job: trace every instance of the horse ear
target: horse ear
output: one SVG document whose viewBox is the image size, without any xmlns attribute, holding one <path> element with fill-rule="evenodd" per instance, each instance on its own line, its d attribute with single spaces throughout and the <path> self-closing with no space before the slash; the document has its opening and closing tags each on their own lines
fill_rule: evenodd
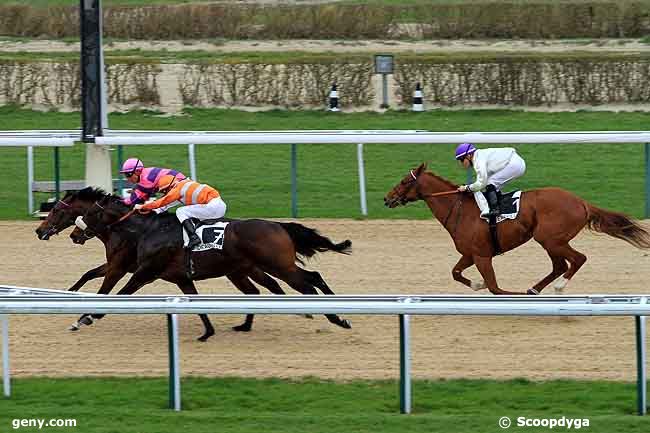
<svg viewBox="0 0 650 433">
<path fill-rule="evenodd" d="M 416 171 L 418 175 L 422 173 L 426 170 L 427 166 L 427 162 L 423 162 L 416 170 Z"/>
</svg>

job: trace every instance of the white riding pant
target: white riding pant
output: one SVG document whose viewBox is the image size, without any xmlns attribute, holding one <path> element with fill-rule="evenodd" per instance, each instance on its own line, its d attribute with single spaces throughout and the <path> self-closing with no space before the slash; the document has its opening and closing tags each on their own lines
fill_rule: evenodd
<svg viewBox="0 0 650 433">
<path fill-rule="evenodd" d="M 204 204 L 189 205 L 181 207 L 176 211 L 176 215 L 180 222 L 182 223 L 189 218 L 196 218 L 201 220 L 210 219 L 215 219 L 223 217 L 225 215 L 227 207 L 224 201 L 219 196 Z"/>
<path fill-rule="evenodd" d="M 512 180 L 522 176 L 525 172 L 526 168 L 525 162 L 516 152 L 505 167 L 491 175 L 488 176 L 488 184 L 494 185 L 496 189 L 500 191 L 505 184 Z"/>
<path fill-rule="evenodd" d="M 502 187 L 508 182 L 521 176 L 525 173 L 526 165 L 524 160 L 520 156 L 515 153 L 508 164 L 502 169 L 488 177 L 488 184 L 494 185 L 497 190 L 501 191 Z M 482 192 L 475 192 L 474 195 L 475 200 L 481 212 L 481 216 L 486 216 L 489 212 L 489 205 L 485 197 Z"/>
</svg>

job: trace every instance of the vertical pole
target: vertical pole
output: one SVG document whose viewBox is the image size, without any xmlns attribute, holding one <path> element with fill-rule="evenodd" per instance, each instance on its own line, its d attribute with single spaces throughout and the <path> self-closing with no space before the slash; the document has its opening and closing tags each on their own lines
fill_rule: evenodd
<svg viewBox="0 0 650 433">
<path fill-rule="evenodd" d="M 195 144 L 188 144 L 188 154 L 189 162 L 190 174 L 190 178 L 195 181 L 197 181 L 196 165 L 195 148 Z"/>
<path fill-rule="evenodd" d="M 291 214 L 293 218 L 298 218 L 297 190 L 297 144 L 291 144 Z"/>
<path fill-rule="evenodd" d="M 28 192 L 28 211 L 29 215 L 32 215 L 34 211 L 34 198 L 33 193 L 34 171 L 33 150 L 33 146 L 27 146 L 27 162 Z"/>
<path fill-rule="evenodd" d="M 367 205 L 366 190 L 365 173 L 363 151 L 363 144 L 359 143 L 357 146 L 358 173 L 359 180 L 360 196 L 360 200 L 361 212 L 364 217 L 368 215 Z"/>
<path fill-rule="evenodd" d="M 55 181 L 55 195 L 57 202 L 60 198 L 60 152 L 59 147 L 54 147 L 54 159 Z"/>
<path fill-rule="evenodd" d="M 635 316 L 636 332 L 637 364 L 637 397 L 638 415 L 645 415 L 647 412 L 647 388 L 646 365 L 646 350 L 645 337 L 646 335 L 645 316 Z M 643 304 L 647 303 L 647 298 L 641 297 L 641 303 Z"/>
<path fill-rule="evenodd" d="M 401 314 L 399 316 L 400 332 L 400 413 L 405 414 L 411 413 L 411 389 L 410 366 L 410 340 L 409 319 L 409 315 Z"/>
<path fill-rule="evenodd" d="M 120 172 L 124 160 L 123 151 L 123 146 L 118 144 L 117 148 L 117 152 L 116 163 L 118 176 L 117 189 L 119 195 L 123 197 L 123 190 L 125 187 L 125 183 L 124 176 Z"/>
<path fill-rule="evenodd" d="M 4 396 L 8 398 L 11 394 L 10 379 L 9 350 L 9 343 L 8 320 L 8 315 L 0 315 L 0 321 L 2 324 L 2 360 L 3 370 L 3 392 Z"/>
<path fill-rule="evenodd" d="M 645 218 L 650 218 L 650 143 L 645 143 L 644 148 L 645 146 Z"/>
<path fill-rule="evenodd" d="M 383 94 L 382 99 L 382 103 L 379 107 L 385 109 L 389 108 L 388 99 L 388 89 L 387 74 L 383 73 L 382 74 L 382 92 Z"/>
<path fill-rule="evenodd" d="M 181 409 L 180 379 L 179 356 L 178 333 L 178 318 L 177 314 L 167 314 L 167 315 L 169 349 L 169 408 L 179 412 Z"/>
</svg>

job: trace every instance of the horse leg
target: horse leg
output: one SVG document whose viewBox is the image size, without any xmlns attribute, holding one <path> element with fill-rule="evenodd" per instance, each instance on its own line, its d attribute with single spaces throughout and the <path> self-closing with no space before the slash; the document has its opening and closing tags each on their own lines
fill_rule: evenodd
<svg viewBox="0 0 650 433">
<path fill-rule="evenodd" d="M 106 263 L 84 273 L 78 281 L 67 290 L 69 291 L 76 292 L 87 282 L 93 279 L 105 276 L 107 271 L 108 264 Z"/>
<path fill-rule="evenodd" d="M 119 269 L 114 269 L 119 266 L 112 266 L 107 263 L 105 276 L 99 291 L 98 289 L 98 294 L 108 294 L 119 281 L 127 272 L 121 268 Z M 78 320 L 70 326 L 69 330 L 76 331 L 83 325 L 90 326 L 93 322 L 93 318 L 98 320 L 106 316 L 103 314 L 96 315 L 86 314 L 82 314 Z"/>
<path fill-rule="evenodd" d="M 333 293 L 322 279 L 318 273 L 313 273 L 300 268 L 294 265 L 294 269 L 286 272 L 284 276 L 278 276 L 295 290 L 306 295 L 317 295 L 318 293 L 315 287 L 310 283 L 317 278 L 312 274 L 317 274 L 326 289 L 321 288 L 325 294 L 334 294 Z M 349 330 L 351 327 L 350 322 L 345 319 L 341 319 L 337 314 L 325 314 L 326 318 L 332 323 Z"/>
<path fill-rule="evenodd" d="M 247 295 L 259 295 L 260 293 L 259 289 L 250 281 L 246 275 L 240 273 L 228 275 L 227 277 L 241 292 Z M 247 314 L 246 318 L 244 323 L 240 325 L 232 327 L 233 331 L 243 332 L 247 332 L 251 331 L 254 318 L 254 314 Z"/>
<path fill-rule="evenodd" d="M 198 314 L 204 326 L 205 330 L 204 334 L 198 338 L 199 341 L 204 342 L 209 338 L 215 334 L 214 329 L 207 315 L 208 314 Z M 178 282 L 177 285 L 184 294 L 191 295 L 197 295 L 198 292 L 194 284 L 190 279 L 186 281 Z"/>
<path fill-rule="evenodd" d="M 490 292 L 496 295 L 523 295 L 526 293 L 514 292 L 506 291 L 499 288 L 496 279 L 495 273 L 492 264 L 492 257 L 473 256 L 474 262 L 479 272 L 483 278 Z"/>
<path fill-rule="evenodd" d="M 553 249 L 553 253 L 562 257 L 568 261 L 570 265 L 564 274 L 555 282 L 554 287 L 556 294 L 561 294 L 569 281 L 584 264 L 587 258 L 585 255 L 575 250 L 567 243 L 554 248 Z"/>
<path fill-rule="evenodd" d="M 154 281 L 159 277 L 159 273 L 155 271 L 150 267 L 146 267 L 140 266 L 133 274 L 127 283 L 118 291 L 117 295 L 131 295 L 136 292 L 145 285 L 150 283 Z"/>
<path fill-rule="evenodd" d="M 486 288 L 485 281 L 473 282 L 462 275 L 462 272 L 474 264 L 474 260 L 472 256 L 464 255 L 459 260 L 452 270 L 452 276 L 454 280 L 459 282 L 471 288 L 476 291 L 481 290 Z"/>
<path fill-rule="evenodd" d="M 529 294 L 537 294 L 541 293 L 544 288 L 562 274 L 567 271 L 568 267 L 565 258 L 547 249 L 547 253 L 552 261 L 553 268 L 551 272 L 529 290 Z M 556 294 L 558 291 L 556 288 Z"/>
</svg>

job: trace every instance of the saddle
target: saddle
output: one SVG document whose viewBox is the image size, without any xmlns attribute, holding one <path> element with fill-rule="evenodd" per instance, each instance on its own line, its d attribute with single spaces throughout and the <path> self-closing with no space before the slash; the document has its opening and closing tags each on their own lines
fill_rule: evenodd
<svg viewBox="0 0 650 433">
<path fill-rule="evenodd" d="M 497 193 L 499 214 L 495 216 L 493 215 L 487 215 L 480 217 L 488 221 L 493 250 L 495 256 L 503 253 L 498 239 L 497 226 L 498 223 L 508 219 L 514 219 L 518 216 L 521 196 L 521 191 L 515 191 L 505 194 L 501 194 Z"/>
<path fill-rule="evenodd" d="M 196 252 L 205 251 L 214 249 L 218 250 L 222 250 L 224 245 L 225 233 L 228 224 L 234 220 L 227 218 L 205 220 L 199 220 L 192 217 L 192 222 L 195 227 L 195 231 L 201 242 L 198 246 L 194 247 L 192 251 L 186 250 L 186 264 L 188 277 L 192 278 L 194 274 L 194 266 L 191 253 Z M 188 245 L 189 238 L 185 230 L 181 226 L 184 247 Z"/>
<path fill-rule="evenodd" d="M 510 219 L 516 219 L 518 215 L 520 207 L 520 200 L 522 191 L 519 190 L 499 195 L 499 204 L 500 214 L 496 218 L 496 223 L 499 223 L 505 220 Z M 488 216 L 482 216 L 481 218 L 489 222 Z"/>
</svg>

